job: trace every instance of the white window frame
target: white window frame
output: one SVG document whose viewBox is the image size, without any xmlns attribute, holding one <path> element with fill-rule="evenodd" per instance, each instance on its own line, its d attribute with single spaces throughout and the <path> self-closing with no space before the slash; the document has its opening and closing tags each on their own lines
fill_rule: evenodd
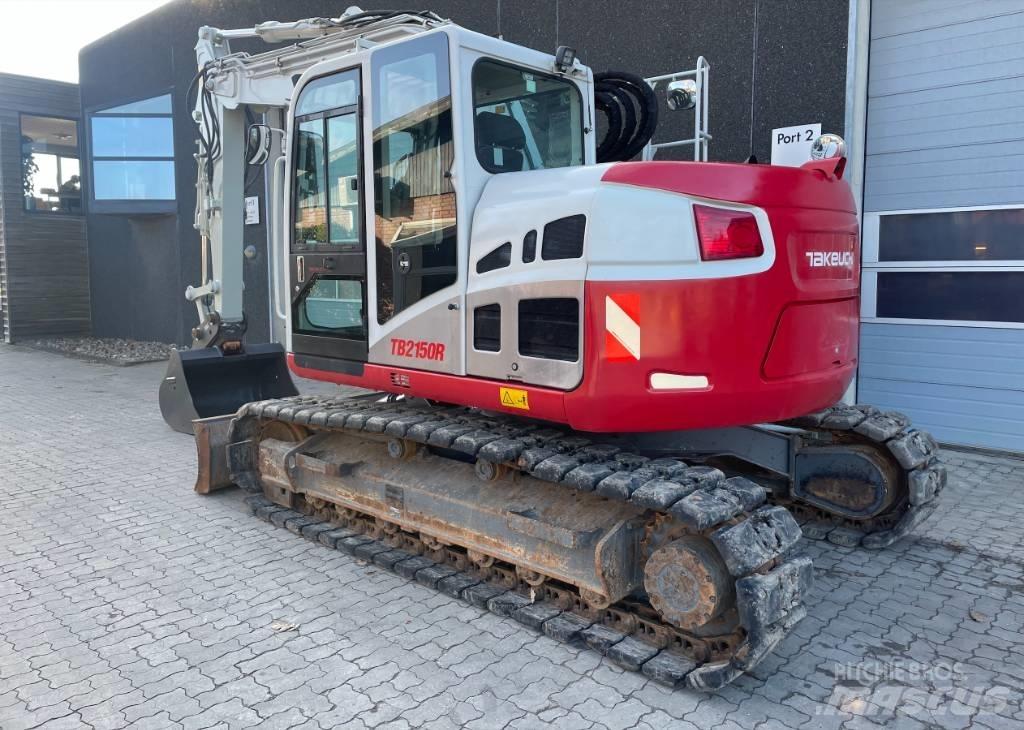
<svg viewBox="0 0 1024 730">
<path fill-rule="evenodd" d="M 996 329 L 1024 329 L 1024 323 L 963 320 L 890 318 L 877 316 L 877 273 L 885 272 L 1024 272 L 1024 259 L 996 261 L 879 261 L 879 241 L 880 221 L 883 216 L 1024 209 L 1024 204 L 1003 204 L 999 205 L 912 209 L 869 212 L 863 214 L 862 241 L 861 322 L 910 325 L 951 326 Z"/>
</svg>

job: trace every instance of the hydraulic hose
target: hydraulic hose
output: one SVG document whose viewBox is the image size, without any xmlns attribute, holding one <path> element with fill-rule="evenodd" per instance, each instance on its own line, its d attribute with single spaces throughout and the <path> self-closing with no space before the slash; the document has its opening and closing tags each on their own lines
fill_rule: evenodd
<svg viewBox="0 0 1024 730">
<path fill-rule="evenodd" d="M 596 87 L 604 90 L 595 93 L 595 105 L 606 114 L 608 124 L 606 133 L 597 150 L 598 162 L 615 161 L 622 159 L 621 155 L 636 129 L 637 119 L 633 100 L 614 85 L 605 83 Z M 603 107 L 598 98 L 598 94 L 605 103 Z"/>
<path fill-rule="evenodd" d="M 597 150 L 597 162 L 629 161 L 640 152 L 653 136 L 658 121 L 658 102 L 653 90 L 642 77 L 628 72 L 610 71 L 595 74 L 595 107 L 607 117 L 608 129 Z"/>
</svg>

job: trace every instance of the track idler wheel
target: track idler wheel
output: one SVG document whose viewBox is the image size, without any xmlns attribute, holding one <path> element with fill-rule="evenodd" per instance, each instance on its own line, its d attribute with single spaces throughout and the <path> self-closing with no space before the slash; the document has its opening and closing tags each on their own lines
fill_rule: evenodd
<svg viewBox="0 0 1024 730">
<path fill-rule="evenodd" d="M 273 420 L 261 422 L 259 433 L 259 441 L 270 439 L 297 443 L 302 441 L 309 436 L 309 431 L 300 425 Z"/>
<path fill-rule="evenodd" d="M 708 539 L 697 536 L 685 536 L 658 548 L 651 556 L 644 568 L 644 586 L 652 604 L 665 620 L 687 631 L 694 631 L 714 620 L 735 604 L 734 580 L 716 548 Z"/>
</svg>

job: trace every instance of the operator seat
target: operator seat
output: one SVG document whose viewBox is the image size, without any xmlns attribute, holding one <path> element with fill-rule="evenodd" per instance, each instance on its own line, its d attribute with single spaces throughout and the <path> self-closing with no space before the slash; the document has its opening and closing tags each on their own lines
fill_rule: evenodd
<svg viewBox="0 0 1024 730">
<path fill-rule="evenodd" d="M 476 139 L 477 155 L 481 164 L 488 172 L 497 173 L 519 171 L 523 170 L 524 150 L 526 145 L 525 132 L 516 120 L 509 116 L 481 110 L 476 116 Z"/>
</svg>

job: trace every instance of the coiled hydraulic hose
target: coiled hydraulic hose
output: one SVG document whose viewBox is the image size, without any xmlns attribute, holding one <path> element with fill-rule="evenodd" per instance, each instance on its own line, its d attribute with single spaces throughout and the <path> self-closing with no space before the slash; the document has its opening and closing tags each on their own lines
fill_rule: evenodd
<svg viewBox="0 0 1024 730">
<path fill-rule="evenodd" d="M 653 137 L 658 118 L 658 103 L 653 90 L 640 76 L 626 72 L 610 71 L 595 74 L 595 107 L 605 115 L 607 120 L 607 130 L 597 149 L 597 162 L 627 161 L 635 157 Z"/>
</svg>

